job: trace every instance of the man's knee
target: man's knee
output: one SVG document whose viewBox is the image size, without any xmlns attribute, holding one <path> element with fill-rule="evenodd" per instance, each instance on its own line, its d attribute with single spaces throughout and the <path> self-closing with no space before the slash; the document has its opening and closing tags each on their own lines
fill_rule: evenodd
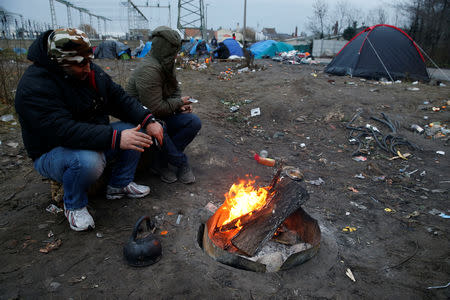
<svg viewBox="0 0 450 300">
<path fill-rule="evenodd" d="M 94 179 L 98 179 L 101 175 L 106 165 L 105 155 L 101 152 L 87 150 L 83 150 L 79 152 L 77 159 L 78 159 L 78 165 L 80 169 L 80 172 Z"/>
<path fill-rule="evenodd" d="M 200 119 L 197 115 L 193 114 L 191 114 L 192 119 L 191 120 L 190 124 L 191 128 L 197 132 L 201 129 L 202 124 Z"/>
</svg>

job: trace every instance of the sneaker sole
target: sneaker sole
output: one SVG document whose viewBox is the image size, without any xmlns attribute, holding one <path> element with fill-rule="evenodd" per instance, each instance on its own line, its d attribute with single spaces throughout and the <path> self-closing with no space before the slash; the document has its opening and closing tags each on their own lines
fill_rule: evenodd
<svg viewBox="0 0 450 300">
<path fill-rule="evenodd" d="M 95 225 L 92 226 L 90 225 L 86 228 L 85 229 L 72 226 L 69 222 L 69 224 L 71 229 L 78 232 L 82 231 L 93 230 L 95 227 Z"/>
<path fill-rule="evenodd" d="M 106 195 L 106 198 L 109 200 L 114 200 L 121 199 L 125 197 L 134 199 L 138 198 L 142 198 L 148 195 L 150 192 L 147 193 L 138 195 L 123 194 L 113 195 Z"/>
</svg>

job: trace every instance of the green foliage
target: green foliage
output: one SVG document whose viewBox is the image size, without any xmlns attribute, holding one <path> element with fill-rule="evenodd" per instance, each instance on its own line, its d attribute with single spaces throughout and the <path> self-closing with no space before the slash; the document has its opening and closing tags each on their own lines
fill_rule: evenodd
<svg viewBox="0 0 450 300">
<path fill-rule="evenodd" d="M 350 27 L 350 26 L 346 28 L 343 33 L 343 38 L 347 40 L 351 40 L 354 37 L 356 33 L 356 29 L 354 27 Z"/>
</svg>

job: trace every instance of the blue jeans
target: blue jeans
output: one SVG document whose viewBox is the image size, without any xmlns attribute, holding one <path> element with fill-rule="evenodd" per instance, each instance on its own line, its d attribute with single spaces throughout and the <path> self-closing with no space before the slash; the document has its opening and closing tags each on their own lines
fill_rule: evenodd
<svg viewBox="0 0 450 300">
<path fill-rule="evenodd" d="M 187 146 L 196 136 L 201 127 L 201 121 L 195 114 L 189 113 L 178 113 L 162 120 L 166 123 L 166 127 L 164 131 L 163 152 L 166 157 L 165 159 L 171 164 L 177 167 L 180 167 L 188 163 L 187 157 L 183 152 Z"/>
<path fill-rule="evenodd" d="M 107 163 L 113 161 L 111 177 L 108 184 L 114 187 L 125 187 L 134 179 L 134 175 L 141 153 L 134 150 L 111 149 L 104 152 L 98 151 L 66 148 L 64 147 L 57 147 L 44 154 L 34 161 L 34 168 L 43 176 L 49 178 L 63 184 L 64 192 L 63 200 L 66 208 L 70 210 L 79 209 L 85 207 L 88 203 L 87 192 L 89 188 L 101 175 Z M 110 124 L 114 129 L 120 131 L 135 127 L 134 125 L 122 122 L 117 122 Z"/>
</svg>

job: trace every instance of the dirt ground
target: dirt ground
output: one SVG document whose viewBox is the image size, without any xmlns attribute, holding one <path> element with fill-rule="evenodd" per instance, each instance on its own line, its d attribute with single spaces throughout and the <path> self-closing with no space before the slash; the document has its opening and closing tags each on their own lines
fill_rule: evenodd
<svg viewBox="0 0 450 300">
<path fill-rule="evenodd" d="M 409 130 L 411 124 L 425 125 L 430 122 L 449 122 L 450 112 L 446 111 L 435 112 L 418 108 L 425 100 L 436 106 L 445 104 L 450 95 L 449 87 L 407 82 L 391 85 L 382 85 L 356 78 L 330 76 L 322 72 L 325 66 L 287 65 L 260 59 L 257 64 L 264 69 L 253 72 L 237 74 L 236 62 L 217 62 L 205 70 L 178 70 L 178 78 L 184 93 L 199 100 L 194 109 L 203 122 L 200 134 L 186 150 L 198 181 L 193 185 L 166 184 L 147 172 L 137 173 L 136 182 L 152 186 L 151 194 L 143 199 L 109 201 L 103 196 L 90 197 L 89 207 L 96 223 L 96 230 L 80 233 L 72 231 L 62 213 L 52 214 L 45 210 L 51 202 L 50 188 L 33 169 L 24 149 L 19 126 L 13 122 L 0 122 L 0 248 L 0 299 L 29 298 L 115 299 L 132 298 L 155 299 L 449 299 L 450 289 L 426 289 L 431 286 L 441 286 L 450 281 L 449 221 L 438 214 L 448 215 L 450 177 L 448 139 L 430 139 Z M 303 207 L 306 212 L 319 221 L 322 233 L 321 247 L 317 255 L 301 266 L 277 273 L 255 273 L 220 264 L 205 254 L 197 243 L 198 228 L 210 216 L 204 207 L 209 201 L 218 206 L 224 201 L 224 194 L 234 182 L 248 174 L 258 177 L 258 185 L 269 185 L 275 169 L 257 164 L 252 156 L 267 149 L 269 157 L 286 159 L 286 164 L 301 168 L 310 198 Z M 387 160 L 393 156 L 378 148 L 372 150 L 366 162 L 358 162 L 351 158 L 356 146 L 349 144 L 346 124 L 360 107 L 363 112 L 357 123 L 371 123 L 387 133 L 388 128 L 369 119 L 383 112 L 400 123 L 400 133 L 423 150 L 401 149 L 414 155 L 408 159 Z M 141 215 L 149 215 L 158 222 L 156 233 L 162 241 L 163 257 L 157 264 L 142 269 L 126 266 L 122 256 L 122 248 L 129 238 L 134 224 Z M 124 82 L 139 61 L 116 62 L 104 60 L 98 63 L 118 82 Z M 60 248 L 47 254 L 38 251 L 54 238 L 62 240 Z M 218 75 L 229 68 L 236 74 L 230 80 L 219 80 Z M 250 117 L 250 109 L 260 107 L 261 116 Z M 320 178 L 325 182 L 318 186 L 307 182 Z M 355 283 L 346 275 L 347 267 L 353 272 Z M 232 105 L 240 105 L 238 112 L 229 111 Z M 356 231 L 344 232 L 345 226 L 355 227 Z M 445 151 L 445 155 L 436 154 L 438 150 Z M 180 225 L 175 223 L 180 214 Z M 55 236 L 48 237 L 50 230 Z"/>
</svg>

